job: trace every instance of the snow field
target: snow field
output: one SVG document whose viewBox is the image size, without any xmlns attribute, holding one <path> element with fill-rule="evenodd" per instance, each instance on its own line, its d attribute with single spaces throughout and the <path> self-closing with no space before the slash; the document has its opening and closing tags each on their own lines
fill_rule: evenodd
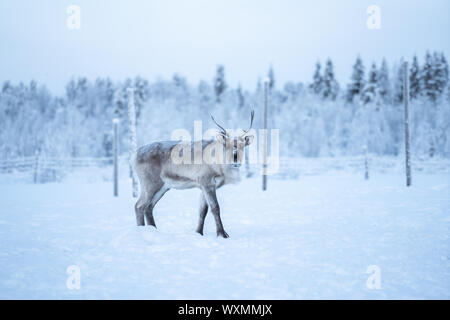
<svg viewBox="0 0 450 320">
<path fill-rule="evenodd" d="M 112 198 L 112 184 L 108 182 L 49 184 L 40 185 L 22 184 L 0 185 L 1 202 L 0 215 L 0 299 L 22 298 L 91 299 L 125 298 L 168 299 L 367 299 L 450 298 L 450 174 L 413 174 L 413 187 L 406 189 L 403 174 L 377 174 L 365 182 L 360 174 L 334 172 L 292 180 L 269 180 L 267 192 L 261 192 L 261 178 L 244 179 L 240 185 L 223 187 L 218 192 L 224 226 L 231 238 L 227 239 L 216 238 L 213 216 L 208 212 L 204 238 L 194 232 L 198 217 L 199 190 L 170 190 L 155 207 L 154 214 L 158 229 L 135 226 L 134 205 L 129 180 L 121 180 L 119 198 Z M 71 264 L 80 267 L 81 289 L 70 290 L 65 284 L 69 276 L 66 271 Z M 373 264 L 381 269 L 381 289 L 369 289 L 365 284 L 370 275 L 365 272 Z"/>
</svg>

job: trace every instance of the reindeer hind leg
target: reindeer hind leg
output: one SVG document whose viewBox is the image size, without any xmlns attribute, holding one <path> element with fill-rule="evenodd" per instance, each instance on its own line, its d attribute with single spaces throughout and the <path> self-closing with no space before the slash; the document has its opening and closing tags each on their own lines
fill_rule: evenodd
<svg viewBox="0 0 450 320">
<path fill-rule="evenodd" d="M 153 213 L 153 209 L 157 203 L 162 197 L 169 189 L 170 188 L 165 187 L 164 184 L 159 184 L 158 187 L 152 189 L 149 193 L 149 199 L 146 205 L 145 212 L 144 212 L 147 225 L 151 225 L 155 227 L 156 229 L 155 219 L 154 221 Z"/>
<path fill-rule="evenodd" d="M 144 218 L 145 204 L 146 201 L 143 199 L 142 194 L 141 196 L 135 205 L 135 210 L 137 226 L 144 226 L 145 224 Z"/>
</svg>

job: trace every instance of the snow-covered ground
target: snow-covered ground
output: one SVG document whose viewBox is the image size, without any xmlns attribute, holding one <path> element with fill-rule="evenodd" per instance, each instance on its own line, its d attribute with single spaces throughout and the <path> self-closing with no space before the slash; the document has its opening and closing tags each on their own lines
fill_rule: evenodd
<svg viewBox="0 0 450 320">
<path fill-rule="evenodd" d="M 135 226 L 134 203 L 127 178 L 121 180 L 120 197 L 112 198 L 112 183 L 70 181 L 37 185 L 22 183 L 0 184 L 0 298 L 60 298 L 67 299 L 90 298 L 207 299 L 313 299 L 324 298 L 339 299 L 358 298 L 365 299 L 450 298 L 450 173 L 433 174 L 413 172 L 413 187 L 406 188 L 403 173 L 373 173 L 368 181 L 363 181 L 362 174 L 350 172 L 326 172 L 317 175 L 301 176 L 295 180 L 269 179 L 268 192 L 262 192 L 260 178 L 243 179 L 240 185 L 223 187 L 218 194 L 224 226 L 231 238 L 217 239 L 212 216 L 208 212 L 204 238 L 194 232 L 198 217 L 198 190 L 169 191 L 158 204 L 154 213 L 158 229 Z M 81 287 L 72 291 L 66 286 L 67 268 L 72 265 L 80 267 Z M 381 273 L 381 289 L 368 289 L 366 282 L 370 275 L 365 271 L 372 265 L 378 266 Z"/>
</svg>

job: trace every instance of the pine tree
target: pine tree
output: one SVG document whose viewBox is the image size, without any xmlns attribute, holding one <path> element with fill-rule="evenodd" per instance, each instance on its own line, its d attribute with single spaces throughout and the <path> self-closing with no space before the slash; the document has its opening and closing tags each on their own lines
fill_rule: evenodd
<svg viewBox="0 0 450 320">
<path fill-rule="evenodd" d="M 421 90 L 424 96 L 428 98 L 431 101 L 436 101 L 436 89 L 434 75 L 434 66 L 433 59 L 432 55 L 428 52 L 427 52 L 425 57 L 425 61 L 421 72 Z"/>
<path fill-rule="evenodd" d="M 338 94 L 339 88 L 339 86 L 336 80 L 335 80 L 333 63 L 332 63 L 331 59 L 327 59 L 326 66 L 324 71 L 322 96 L 324 99 L 328 99 L 334 101 L 336 98 Z"/>
<path fill-rule="evenodd" d="M 206 104 L 211 100 L 212 92 L 210 85 L 205 81 L 203 80 L 202 79 L 199 83 L 198 88 L 198 93 L 201 104 Z"/>
<path fill-rule="evenodd" d="M 363 64 L 362 59 L 358 56 L 354 65 L 353 66 L 353 70 L 351 78 L 351 82 L 348 86 L 347 91 L 347 102 L 353 102 L 355 97 L 356 96 L 360 96 L 362 93 L 364 89 L 365 84 L 364 75 L 364 68 Z"/>
<path fill-rule="evenodd" d="M 262 90 L 262 84 L 261 77 L 258 77 L 256 87 L 256 92 L 259 94 Z"/>
<path fill-rule="evenodd" d="M 238 107 L 241 108 L 245 105 L 245 99 L 244 94 L 243 94 L 241 85 L 239 83 L 237 90 L 236 90 L 238 101 Z"/>
<path fill-rule="evenodd" d="M 378 73 L 378 77 L 377 80 L 379 92 L 378 92 L 381 102 L 385 105 L 387 105 L 391 104 L 391 95 L 392 95 L 391 91 L 391 87 L 389 75 L 389 71 L 387 63 L 385 59 L 383 58 L 381 66 Z"/>
<path fill-rule="evenodd" d="M 362 100 L 364 104 L 373 103 L 376 101 L 378 93 L 378 83 L 377 85 L 378 73 L 377 68 L 375 63 L 373 63 L 370 71 L 369 71 L 367 84 L 365 88 L 363 93 Z"/>
<path fill-rule="evenodd" d="M 65 88 L 66 90 L 66 97 L 69 103 L 70 102 L 74 102 L 77 96 L 76 88 L 76 84 L 73 78 L 67 84 Z"/>
<path fill-rule="evenodd" d="M 436 98 L 436 99 L 442 95 L 445 91 L 447 85 L 448 79 L 448 65 L 444 55 L 442 54 L 438 54 L 436 51 L 433 55 L 433 71 L 435 84 Z"/>
<path fill-rule="evenodd" d="M 441 53 L 441 61 L 443 68 L 443 74 L 445 86 L 444 84 L 444 94 L 446 91 L 447 95 L 447 99 L 450 103 L 450 90 L 449 67 L 445 56 L 444 53 Z"/>
<path fill-rule="evenodd" d="M 136 123 L 138 123 L 140 118 L 141 111 L 143 106 L 148 99 L 149 95 L 149 92 L 148 81 L 144 79 L 139 76 L 136 76 L 134 80 L 133 89 L 134 87 L 134 99 L 136 114 Z"/>
<path fill-rule="evenodd" d="M 313 82 L 310 86 L 310 88 L 314 94 L 319 95 L 320 95 L 323 89 L 323 79 L 321 73 L 321 66 L 320 62 L 317 62 L 316 64 L 316 68 L 313 77 Z"/>
<path fill-rule="evenodd" d="M 444 53 L 441 53 L 441 62 L 443 70 L 443 74 L 444 82 L 445 82 L 444 87 L 449 83 L 449 66 L 445 56 Z"/>
<path fill-rule="evenodd" d="M 116 89 L 114 95 L 114 103 L 115 107 L 114 114 L 117 117 L 122 118 L 126 116 L 128 111 L 128 107 L 127 103 L 128 99 L 127 88 L 132 86 L 132 83 L 131 79 L 127 78 L 124 83 L 119 85 Z M 122 126 L 123 128 L 126 126 Z"/>
<path fill-rule="evenodd" d="M 174 82 L 175 87 L 179 88 L 183 90 L 187 89 L 187 82 L 186 78 L 183 77 L 176 73 L 175 73 L 172 78 L 173 84 Z"/>
<path fill-rule="evenodd" d="M 450 84 L 449 82 L 447 89 L 447 102 L 450 103 Z"/>
<path fill-rule="evenodd" d="M 220 104 L 222 95 L 223 94 L 227 87 L 227 85 L 225 79 L 225 73 L 224 68 L 222 65 L 218 65 L 216 71 L 216 75 L 214 81 L 214 88 L 216 96 L 216 102 Z"/>
<path fill-rule="evenodd" d="M 410 90 L 410 97 L 413 101 L 413 99 L 417 99 L 420 95 L 420 70 L 417 57 L 418 56 L 414 55 L 410 70 L 409 80 Z"/>
<path fill-rule="evenodd" d="M 403 93 L 404 73 L 404 61 L 402 57 L 396 71 L 394 82 L 393 102 L 396 106 L 397 105 L 401 104 L 403 101 Z"/>
<path fill-rule="evenodd" d="M 268 75 L 267 74 L 269 81 L 268 85 L 270 92 L 273 88 L 274 90 L 275 84 L 275 79 L 273 67 L 272 66 L 269 68 Z"/>
</svg>

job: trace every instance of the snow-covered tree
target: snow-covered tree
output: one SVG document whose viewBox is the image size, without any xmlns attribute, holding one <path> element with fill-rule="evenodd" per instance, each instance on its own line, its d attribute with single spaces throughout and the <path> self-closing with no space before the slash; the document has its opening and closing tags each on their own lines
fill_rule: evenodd
<svg viewBox="0 0 450 320">
<path fill-rule="evenodd" d="M 420 82 L 420 71 L 417 57 L 418 56 L 414 55 L 412 63 L 410 69 L 409 77 L 410 95 L 411 100 L 417 99 L 420 95 L 421 91 L 419 90 L 421 89 Z"/>
<path fill-rule="evenodd" d="M 396 106 L 397 105 L 401 104 L 403 101 L 403 93 L 404 73 L 404 62 L 403 58 L 401 58 L 399 63 L 396 67 L 394 72 L 395 72 L 394 82 L 393 89 L 393 102 Z"/>
<path fill-rule="evenodd" d="M 441 53 L 441 62 L 442 70 L 443 84 L 444 89 L 449 82 L 449 66 L 446 58 L 444 54 L 445 53 Z"/>
<path fill-rule="evenodd" d="M 245 103 L 245 98 L 242 89 L 241 85 L 239 83 L 237 90 L 236 88 L 236 92 L 238 100 L 238 106 L 240 109 L 244 107 Z"/>
<path fill-rule="evenodd" d="M 334 101 L 335 100 L 337 96 L 339 91 L 339 87 L 338 83 L 335 78 L 334 71 L 333 63 L 332 63 L 331 59 L 327 59 L 323 77 L 323 81 L 322 98 Z"/>
<path fill-rule="evenodd" d="M 445 56 L 436 52 L 433 55 L 433 78 L 435 82 L 436 99 L 440 97 L 444 92 L 447 86 L 448 80 L 448 65 Z"/>
<path fill-rule="evenodd" d="M 259 94 L 262 90 L 263 89 L 262 86 L 262 82 L 261 77 L 258 77 L 256 85 L 256 92 Z"/>
<path fill-rule="evenodd" d="M 363 91 L 365 86 L 364 71 L 364 66 L 362 60 L 360 56 L 358 56 L 354 65 L 353 64 L 353 69 L 351 79 L 351 81 L 348 86 L 346 98 L 347 102 L 353 102 L 356 96 L 360 97 Z"/>
<path fill-rule="evenodd" d="M 267 76 L 269 80 L 268 86 L 270 91 L 272 91 L 274 89 L 275 85 L 275 78 L 274 71 L 272 66 L 270 66 Z"/>
<path fill-rule="evenodd" d="M 133 86 L 134 90 L 134 99 L 136 114 L 136 122 L 137 124 L 140 120 L 140 116 L 142 111 L 142 109 L 148 100 L 149 98 L 149 85 L 147 80 L 140 77 L 141 76 L 136 76 L 134 80 Z"/>
<path fill-rule="evenodd" d="M 199 83 L 197 91 L 198 93 L 198 97 L 199 103 L 201 108 L 206 111 L 206 110 L 210 109 L 210 105 L 214 98 L 213 95 L 214 95 L 213 90 L 208 82 L 201 80 Z"/>
<path fill-rule="evenodd" d="M 372 65 L 370 70 L 368 74 L 368 78 L 367 83 L 364 89 L 362 97 L 362 102 L 365 104 L 374 103 L 377 101 L 378 97 L 378 82 L 377 84 L 378 76 L 378 71 L 375 62 Z"/>
<path fill-rule="evenodd" d="M 450 82 L 447 88 L 447 102 L 450 103 Z"/>
<path fill-rule="evenodd" d="M 377 81 L 378 85 L 380 101 L 385 105 L 389 105 L 392 101 L 391 102 L 392 96 L 391 98 L 392 92 L 390 80 L 388 66 L 386 60 L 383 58 L 381 66 L 379 70 L 378 75 Z"/>
<path fill-rule="evenodd" d="M 313 81 L 310 86 L 311 91 L 316 95 L 320 95 L 323 89 L 323 78 L 321 72 L 321 66 L 320 62 L 317 62 L 316 65 L 315 71 L 313 77 Z"/>
<path fill-rule="evenodd" d="M 225 79 L 225 75 L 224 66 L 220 65 L 218 65 L 216 71 L 216 75 L 214 79 L 214 87 L 216 98 L 216 102 L 220 104 L 222 96 L 227 87 L 227 85 Z"/>
<path fill-rule="evenodd" d="M 435 69 L 434 71 L 435 64 L 433 60 L 433 56 L 427 51 L 425 58 L 424 64 L 421 71 L 421 90 L 424 96 L 431 101 L 435 102 L 437 98 L 437 91 L 436 82 L 434 78 L 435 74 Z"/>
<path fill-rule="evenodd" d="M 135 102 L 140 105 L 140 115 L 138 125 L 138 144 L 170 139 L 173 128 L 192 128 L 193 120 L 202 120 L 206 123 L 211 123 L 208 114 L 212 114 L 226 126 L 244 126 L 251 107 L 258 108 L 262 103 L 262 87 L 245 92 L 240 86 L 220 92 L 221 105 L 215 103 L 217 98 L 214 83 L 202 81 L 194 87 L 181 74 L 169 79 L 161 79 L 151 82 L 139 77 L 131 78 L 118 82 L 105 78 L 98 78 L 91 81 L 86 78 L 74 78 L 67 83 L 65 94 L 61 96 L 53 95 L 43 86 L 35 82 L 14 84 L 6 81 L 0 87 L 0 158 L 34 156 L 37 150 L 43 155 L 59 157 L 80 157 L 111 156 L 112 138 L 112 117 L 121 117 L 119 148 L 123 154 L 128 152 L 130 141 L 128 133 L 127 93 L 126 88 L 135 87 Z M 379 69 L 372 65 L 365 78 L 361 60 L 355 64 L 348 95 L 334 100 L 330 89 L 335 78 L 332 63 L 327 63 L 323 71 L 318 68 L 315 79 L 319 94 L 312 90 L 306 90 L 300 82 L 287 82 L 281 91 L 272 90 L 269 112 L 269 126 L 281 129 L 280 154 L 291 156 L 324 156 L 353 155 L 362 153 L 362 145 L 367 143 L 370 152 L 379 155 L 397 155 L 402 149 L 404 140 L 402 107 L 391 102 L 391 96 L 396 97 L 396 103 L 401 102 L 403 91 L 403 64 L 397 64 L 390 83 L 387 64 L 384 60 Z M 442 54 L 430 54 L 428 72 L 419 69 L 419 82 L 436 91 L 436 100 L 428 104 L 431 94 L 421 94 L 411 101 L 411 143 L 413 155 L 450 157 L 450 103 L 447 62 Z M 411 85 L 413 94 L 417 65 L 413 60 L 411 64 Z M 261 117 L 256 116 L 254 128 L 262 127 Z M 346 102 L 349 94 L 354 104 Z"/>
<path fill-rule="evenodd" d="M 296 84 L 292 82 L 287 82 L 284 86 L 283 91 L 284 89 L 284 91 L 288 97 L 295 100 L 302 91 L 303 89 L 303 85 L 302 83 L 298 83 Z"/>
</svg>

